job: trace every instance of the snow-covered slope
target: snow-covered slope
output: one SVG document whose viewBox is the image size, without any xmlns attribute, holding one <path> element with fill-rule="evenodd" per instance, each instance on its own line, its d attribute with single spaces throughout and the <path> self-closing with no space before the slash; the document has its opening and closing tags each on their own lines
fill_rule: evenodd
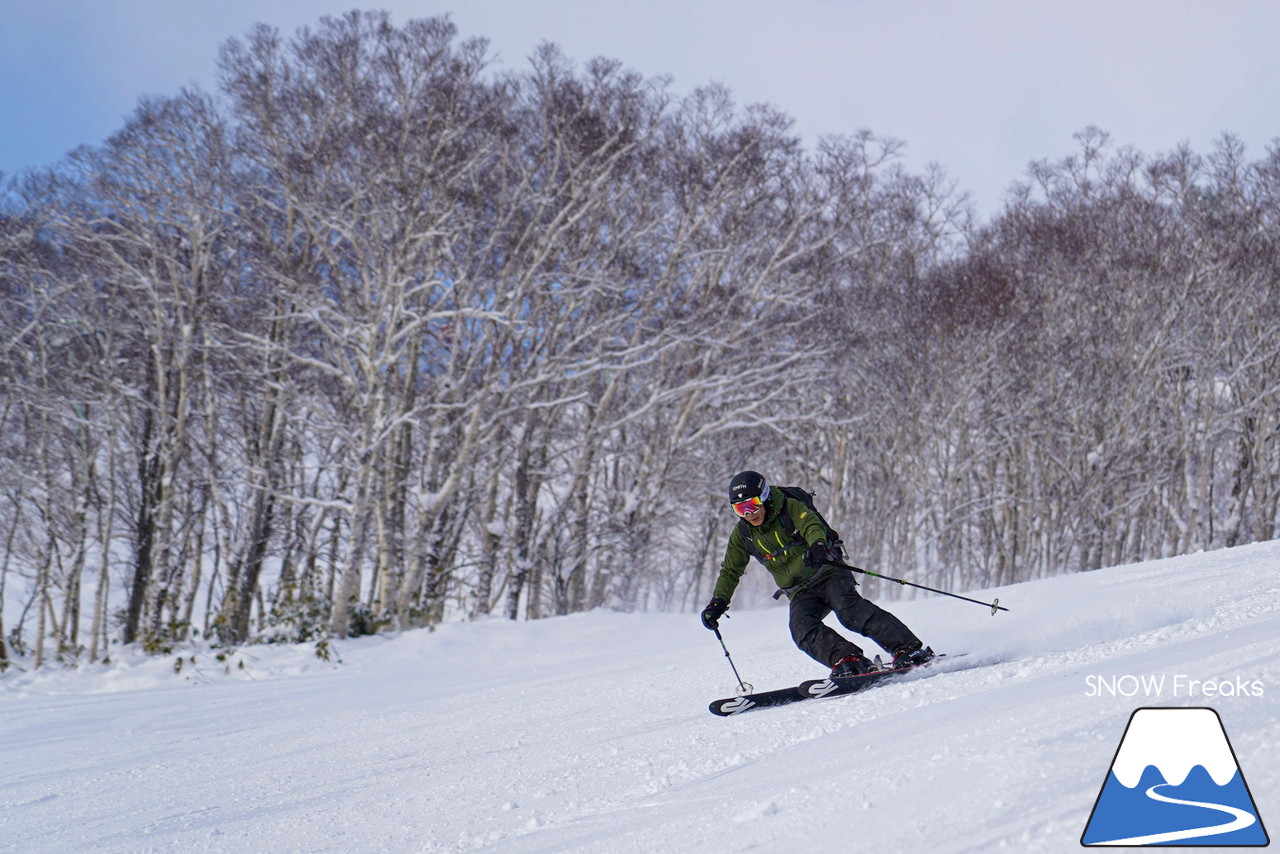
<svg viewBox="0 0 1280 854">
<path fill-rule="evenodd" d="M 1209 706 L 1218 710 L 1265 825 L 1280 825 L 1280 546 L 1270 543 L 1047 580 L 993 591 L 1011 611 L 993 617 L 981 607 L 939 597 L 886 604 L 936 649 L 970 654 L 923 678 L 909 677 L 856 696 L 809 702 L 722 719 L 706 712 L 708 700 L 733 694 L 736 684 L 715 638 L 691 615 L 632 615 L 598 612 L 525 624 L 494 620 L 335 644 L 342 666 L 319 661 L 310 648 L 255 647 L 224 663 L 201 651 L 175 675 L 173 656 L 64 673 L 10 674 L 0 681 L 0 850 L 17 852 L 266 851 L 729 852 L 798 850 L 854 852 L 1074 851 L 1132 711 L 1142 706 Z M 784 607 L 732 614 L 722 632 L 741 674 L 761 690 L 824 674 L 789 642 Z"/>
</svg>

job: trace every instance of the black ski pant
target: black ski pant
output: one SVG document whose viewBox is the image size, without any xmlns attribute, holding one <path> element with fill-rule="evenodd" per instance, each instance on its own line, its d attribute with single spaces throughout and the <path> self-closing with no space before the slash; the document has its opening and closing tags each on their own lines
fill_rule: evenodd
<svg viewBox="0 0 1280 854">
<path fill-rule="evenodd" d="M 921 642 L 898 618 L 859 595 L 852 571 L 838 568 L 828 570 L 790 598 L 790 629 L 793 640 L 800 649 L 828 667 L 849 656 L 863 653 L 860 648 L 824 623 L 824 618 L 834 611 L 840 623 L 849 630 L 868 637 L 890 654 L 905 648 L 911 650 L 920 648 Z"/>
</svg>

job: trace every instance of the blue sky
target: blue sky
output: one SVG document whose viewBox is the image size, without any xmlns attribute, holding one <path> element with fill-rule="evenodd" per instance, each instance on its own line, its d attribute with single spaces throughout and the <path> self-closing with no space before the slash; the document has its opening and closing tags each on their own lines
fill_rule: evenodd
<svg viewBox="0 0 1280 854">
<path fill-rule="evenodd" d="M 648 75 L 669 74 L 678 93 L 715 80 L 727 85 L 742 103 L 769 101 L 794 117 L 805 139 L 866 129 L 905 140 L 910 169 L 937 162 L 989 213 L 1031 160 L 1073 153 L 1072 134 L 1092 124 L 1110 132 L 1114 141 L 1156 154 L 1186 141 L 1202 153 L 1226 130 L 1242 138 L 1255 160 L 1280 133 L 1280 6 L 1270 0 L 1108 0 L 1050 3 L 1021 0 L 885 0 L 876 3 L 853 0 L 460 0 L 380 3 L 398 20 L 449 14 L 465 36 L 486 36 L 499 67 L 519 67 L 539 41 L 554 41 L 577 61 L 604 54 Z M 42 3 L 0 0 L 0 173 L 53 164 L 77 145 L 98 143 L 120 126 L 140 96 L 170 94 L 189 84 L 216 89 L 216 56 L 220 44 L 262 20 L 286 32 L 361 4 L 323 0 L 48 0 Z"/>
</svg>

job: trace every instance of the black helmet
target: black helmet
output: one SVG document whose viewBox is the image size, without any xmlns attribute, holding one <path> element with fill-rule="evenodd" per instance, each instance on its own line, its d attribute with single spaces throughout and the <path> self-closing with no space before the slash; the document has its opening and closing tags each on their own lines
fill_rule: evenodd
<svg viewBox="0 0 1280 854">
<path fill-rule="evenodd" d="M 732 505 L 758 496 L 762 502 L 767 502 L 770 494 L 770 488 L 764 477 L 756 471 L 742 471 L 733 477 L 729 485 L 729 500 Z"/>
</svg>

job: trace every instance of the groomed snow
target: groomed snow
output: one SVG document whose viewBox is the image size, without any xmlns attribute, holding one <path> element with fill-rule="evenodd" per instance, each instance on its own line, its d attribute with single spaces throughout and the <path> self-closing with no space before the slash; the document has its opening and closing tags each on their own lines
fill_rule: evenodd
<svg viewBox="0 0 1280 854">
<path fill-rule="evenodd" d="M 223 662 L 208 650 L 187 651 L 181 673 L 174 673 L 175 655 L 154 659 L 122 656 L 111 666 L 0 677 L 0 850 L 18 852 L 462 852 L 895 852 L 1074 852 L 1132 711 L 1143 706 L 1205 706 L 1217 709 L 1265 825 L 1280 825 L 1280 544 L 1269 543 L 1040 581 L 971 595 L 999 597 L 1012 611 L 993 616 L 981 607 L 938 597 L 886 604 L 937 650 L 971 653 L 924 678 L 909 677 L 861 694 L 717 719 L 705 706 L 737 687 L 720 648 L 694 615 L 590 613 L 529 623 L 491 620 L 333 644 L 343 664 L 319 661 L 312 645 L 250 648 Z M 722 632 L 743 678 L 763 690 L 824 674 L 790 643 L 784 607 L 732 613 Z"/>
</svg>

